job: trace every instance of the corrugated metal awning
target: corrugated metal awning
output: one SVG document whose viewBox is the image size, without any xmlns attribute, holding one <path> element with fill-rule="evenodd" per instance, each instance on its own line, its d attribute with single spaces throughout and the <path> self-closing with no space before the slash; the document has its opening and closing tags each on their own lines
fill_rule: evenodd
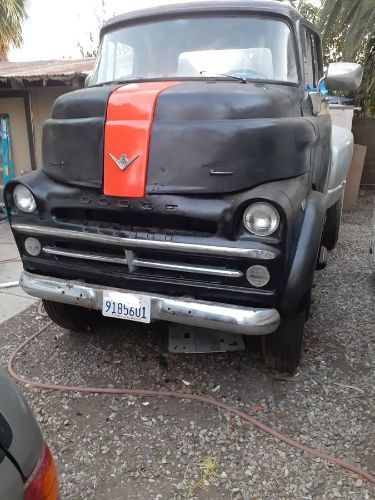
<svg viewBox="0 0 375 500">
<path fill-rule="evenodd" d="M 82 82 L 94 67 L 95 58 L 85 58 L 76 60 L 70 59 L 42 61 L 20 62 L 0 62 L 0 87 L 19 87 L 26 86 L 30 84 L 40 86 L 52 85 L 60 83 L 68 85 L 77 82 Z"/>
</svg>

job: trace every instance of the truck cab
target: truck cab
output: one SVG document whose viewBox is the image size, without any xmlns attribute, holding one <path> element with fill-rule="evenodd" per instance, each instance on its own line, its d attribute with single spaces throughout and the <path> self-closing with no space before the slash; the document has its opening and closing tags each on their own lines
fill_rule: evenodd
<svg viewBox="0 0 375 500">
<path fill-rule="evenodd" d="M 355 89 L 361 82 L 361 66 L 352 64 L 330 65 L 327 74 L 323 70 L 321 39 L 316 30 L 293 8 L 274 0 L 231 2 L 211 2 L 152 8 L 115 17 L 102 27 L 98 60 L 85 88 L 59 97 L 43 130 L 43 168 L 7 184 L 5 195 L 8 213 L 24 267 L 20 282 L 25 291 L 43 300 L 50 318 L 64 328 L 84 330 L 99 320 L 101 315 L 146 323 L 159 320 L 248 335 L 261 335 L 265 365 L 280 371 L 293 372 L 300 362 L 305 322 L 308 312 L 315 269 L 324 265 L 326 257 L 324 240 L 333 248 L 341 214 L 340 202 L 352 146 L 352 136 L 336 133 L 334 143 L 330 115 L 321 84 L 324 79 L 327 88 Z"/>
</svg>

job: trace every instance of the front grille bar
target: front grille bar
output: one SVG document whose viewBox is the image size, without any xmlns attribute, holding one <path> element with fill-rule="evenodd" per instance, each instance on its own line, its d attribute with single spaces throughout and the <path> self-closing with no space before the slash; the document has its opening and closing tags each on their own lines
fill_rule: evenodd
<svg viewBox="0 0 375 500">
<path fill-rule="evenodd" d="M 52 255 L 71 258 L 89 260 L 99 262 L 112 263 L 124 265 L 128 266 L 130 272 L 136 271 L 136 267 L 186 272 L 224 277 L 237 278 L 243 276 L 243 272 L 236 270 L 232 270 L 206 266 L 181 264 L 177 263 L 170 263 L 158 261 L 141 259 L 135 257 L 132 251 L 126 250 L 126 258 L 101 255 L 80 251 L 63 250 L 51 247 L 44 247 L 43 252 L 48 255 Z"/>
<path fill-rule="evenodd" d="M 246 258 L 262 260 L 272 260 L 276 258 L 278 254 L 274 251 L 255 248 L 231 247 L 189 243 L 184 243 L 168 241 L 161 241 L 149 239 L 139 239 L 116 236 L 94 233 L 77 231 L 51 227 L 36 226 L 23 224 L 15 224 L 11 227 L 19 233 L 37 236 L 42 236 L 88 242 L 96 244 L 119 246 L 125 248 L 138 248 L 154 250 L 183 252 L 187 253 L 209 255 L 214 255 L 224 257 L 229 257 Z"/>
</svg>

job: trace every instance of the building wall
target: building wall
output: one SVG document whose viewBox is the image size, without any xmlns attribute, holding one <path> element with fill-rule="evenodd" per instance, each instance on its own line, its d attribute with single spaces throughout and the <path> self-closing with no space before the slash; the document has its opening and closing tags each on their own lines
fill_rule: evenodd
<svg viewBox="0 0 375 500">
<path fill-rule="evenodd" d="M 28 134 L 26 116 L 23 97 L 2 97 L 0 90 L 0 114 L 9 114 L 12 148 L 12 157 L 15 176 L 31 171 L 31 164 Z M 54 101 L 60 95 L 72 91 L 72 86 L 60 86 L 56 87 L 36 87 L 22 90 L 29 90 L 33 126 L 35 154 L 36 164 L 38 168 L 42 166 L 42 131 L 44 122 L 50 117 Z M 7 89 L 8 93 L 13 91 Z"/>
<path fill-rule="evenodd" d="M 42 164 L 42 152 L 41 148 L 42 142 L 42 130 L 44 122 L 51 116 L 52 107 L 54 102 L 57 97 L 65 93 L 72 91 L 72 87 L 65 86 L 57 87 L 37 87 L 30 89 L 30 98 L 32 113 L 32 118 L 34 127 L 35 149 L 36 163 L 38 168 L 40 168 Z"/>
<path fill-rule="evenodd" d="M 23 97 L 2 97 L 0 92 L 0 114 L 9 114 L 10 127 L 11 143 L 12 149 L 11 149 L 13 164 L 16 176 L 23 172 L 27 172 L 31 170 L 31 166 L 26 118 L 24 103 Z"/>
</svg>

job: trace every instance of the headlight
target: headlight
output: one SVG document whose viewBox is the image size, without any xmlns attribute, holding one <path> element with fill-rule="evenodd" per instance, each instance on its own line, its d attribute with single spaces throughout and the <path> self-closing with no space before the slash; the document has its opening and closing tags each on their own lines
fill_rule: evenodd
<svg viewBox="0 0 375 500">
<path fill-rule="evenodd" d="M 243 221 L 245 226 L 248 231 L 258 236 L 267 236 L 275 232 L 279 225 L 280 219 L 278 211 L 270 204 L 262 202 L 257 202 L 249 206 L 244 212 Z"/>
<path fill-rule="evenodd" d="M 34 212 L 36 208 L 36 203 L 34 197 L 28 188 L 21 184 L 18 184 L 15 188 L 13 192 L 13 198 L 17 208 L 23 212 L 30 213 Z"/>
</svg>

